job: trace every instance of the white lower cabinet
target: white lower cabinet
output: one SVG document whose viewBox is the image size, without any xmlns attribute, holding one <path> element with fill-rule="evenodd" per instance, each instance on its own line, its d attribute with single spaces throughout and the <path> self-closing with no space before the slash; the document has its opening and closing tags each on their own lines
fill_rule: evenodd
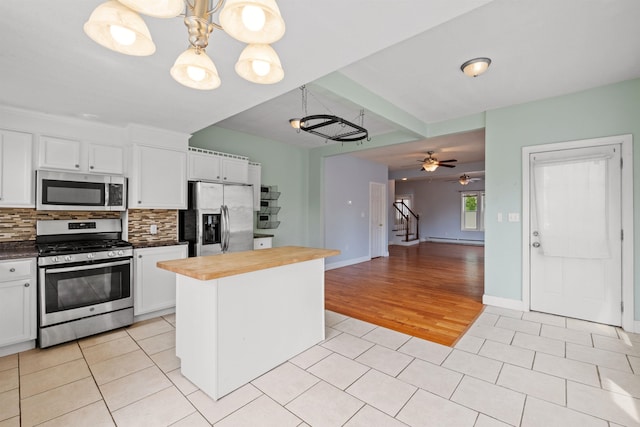
<svg viewBox="0 0 640 427">
<path fill-rule="evenodd" d="M 35 340 L 37 332 L 37 285 L 35 267 L 35 258 L 0 261 L 0 326 L 0 347 Z"/>
<path fill-rule="evenodd" d="M 272 248 L 272 237 L 257 237 L 255 238 L 254 239 L 254 250 Z"/>
<path fill-rule="evenodd" d="M 175 307 L 176 301 L 176 274 L 156 267 L 157 262 L 175 259 L 187 258 L 188 245 L 168 246 L 134 249 L 134 315 L 140 315 Z"/>
</svg>

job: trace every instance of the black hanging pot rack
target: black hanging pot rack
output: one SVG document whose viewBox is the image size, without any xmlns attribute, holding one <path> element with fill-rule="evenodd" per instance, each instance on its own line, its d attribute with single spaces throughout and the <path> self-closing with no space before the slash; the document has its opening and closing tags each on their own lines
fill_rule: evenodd
<svg viewBox="0 0 640 427">
<path fill-rule="evenodd" d="M 364 139 L 368 139 L 368 131 L 363 127 L 336 116 L 334 115 L 321 114 L 317 115 L 310 115 L 300 119 L 300 130 L 311 133 L 326 139 L 341 142 L 360 141 Z"/>
</svg>

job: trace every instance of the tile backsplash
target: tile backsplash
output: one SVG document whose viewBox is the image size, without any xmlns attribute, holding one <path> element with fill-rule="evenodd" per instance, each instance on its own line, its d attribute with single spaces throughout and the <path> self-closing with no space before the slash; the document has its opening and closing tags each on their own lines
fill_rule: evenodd
<svg viewBox="0 0 640 427">
<path fill-rule="evenodd" d="M 101 219 L 120 219 L 121 212 L 87 211 L 37 211 L 32 208 L 1 208 L 0 213 L 0 242 L 9 242 L 29 240 L 36 240 L 36 220 L 78 220 Z M 134 244 L 140 243 L 171 242 L 177 241 L 178 210 L 145 209 L 128 210 L 128 236 L 127 240 Z M 157 234 L 150 234 L 150 225 L 157 225 Z"/>
<path fill-rule="evenodd" d="M 0 242 L 5 242 L 29 240 L 35 240 L 36 236 L 36 220 L 46 220 L 77 219 L 79 220 L 104 218 L 109 219 L 120 219 L 120 212 L 64 211 L 37 211 L 32 208 L 4 208 L 0 210 Z"/>
<path fill-rule="evenodd" d="M 133 244 L 161 242 L 177 242 L 178 210 L 148 209 L 133 209 L 128 211 L 128 241 Z M 153 224 L 157 226 L 157 234 L 150 234 L 150 228 Z"/>
</svg>

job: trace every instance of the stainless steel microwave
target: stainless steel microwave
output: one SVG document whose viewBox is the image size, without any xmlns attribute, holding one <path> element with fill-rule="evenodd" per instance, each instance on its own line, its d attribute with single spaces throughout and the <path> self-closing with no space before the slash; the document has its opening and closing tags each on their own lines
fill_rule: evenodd
<svg viewBox="0 0 640 427">
<path fill-rule="evenodd" d="M 38 170 L 36 174 L 36 210 L 111 211 L 126 211 L 126 178 L 122 176 L 86 174 L 81 173 Z"/>
</svg>

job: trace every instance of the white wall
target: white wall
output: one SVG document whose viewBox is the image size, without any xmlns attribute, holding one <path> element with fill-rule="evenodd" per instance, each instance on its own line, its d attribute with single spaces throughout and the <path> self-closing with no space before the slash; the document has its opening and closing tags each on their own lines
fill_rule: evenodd
<svg viewBox="0 0 640 427">
<path fill-rule="evenodd" d="M 370 252 L 369 235 L 370 231 L 369 218 L 369 182 L 375 182 L 387 185 L 388 166 L 374 163 L 348 155 L 327 157 L 324 162 L 324 188 L 325 248 L 341 250 L 341 254 L 327 259 L 327 268 L 333 268 L 352 264 L 370 259 Z"/>
</svg>

